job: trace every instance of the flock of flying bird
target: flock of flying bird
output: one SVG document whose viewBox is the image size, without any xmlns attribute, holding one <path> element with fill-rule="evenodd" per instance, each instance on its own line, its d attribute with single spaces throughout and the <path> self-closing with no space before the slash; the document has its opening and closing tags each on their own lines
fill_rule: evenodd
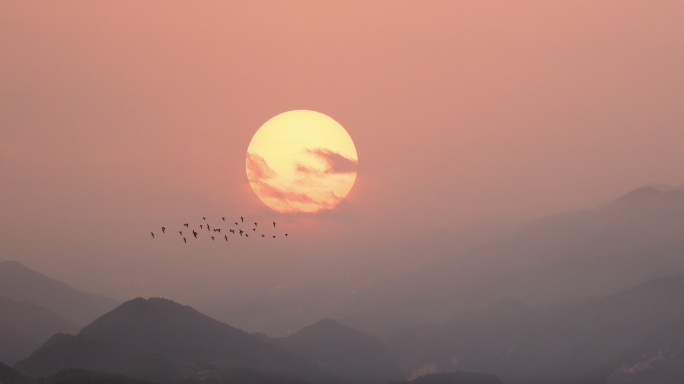
<svg viewBox="0 0 684 384">
<path fill-rule="evenodd" d="M 203 230 L 204 228 L 211 233 L 218 234 L 219 238 L 221 233 L 221 228 L 211 228 L 210 224 L 206 222 L 206 217 L 202 217 L 205 223 L 199 225 L 200 230 Z M 244 230 L 240 228 L 233 229 L 228 229 L 230 233 L 235 234 L 237 229 L 240 236 L 250 237 L 249 236 L 248 230 Z M 185 243 L 187 243 L 186 237 L 184 237 L 182 230 L 178 231 L 180 236 Z M 192 228 L 192 234 L 194 238 L 198 238 L 199 233 Z M 240 223 L 236 222 L 235 221 L 235 225 L 238 226 L 242 223 L 244 223 L 244 217 L 240 216 Z M 254 236 L 256 231 L 258 226 L 258 222 L 254 222 L 253 233 Z M 167 229 L 163 225 L 161 228 L 162 233 L 165 234 Z M 189 229 L 190 224 L 186 223 L 182 225 Z M 151 235 L 154 240 L 155 237 L 155 233 L 151 231 Z M 228 241 L 228 237 L 226 233 L 224 236 L 225 241 Z M 261 232 L 261 237 L 263 238 L 268 237 Z M 274 220 L 273 224 L 273 228 L 276 228 L 276 223 Z M 214 241 L 216 236 L 211 236 L 212 241 Z M 225 222 L 226 221 L 225 217 L 222 217 L 222 221 Z M 288 237 L 288 233 L 284 233 L 285 237 Z M 272 235 L 272 238 L 276 239 L 276 235 Z"/>
</svg>

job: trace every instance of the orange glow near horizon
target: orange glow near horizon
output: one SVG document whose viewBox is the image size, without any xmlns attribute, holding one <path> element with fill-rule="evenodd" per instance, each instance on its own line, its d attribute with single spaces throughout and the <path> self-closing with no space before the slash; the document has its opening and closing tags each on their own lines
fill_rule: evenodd
<svg viewBox="0 0 684 384">
<path fill-rule="evenodd" d="M 247 152 L 246 171 L 251 187 L 260 199 L 268 206 L 278 212 L 307 212 L 311 213 L 333 208 L 345 198 L 353 186 L 357 173 L 358 157 L 353 141 L 345 129 L 333 119 L 321 113 L 305 110 L 297 110 L 283 113 L 274 117 L 261 126 L 252 139 Z"/>
</svg>

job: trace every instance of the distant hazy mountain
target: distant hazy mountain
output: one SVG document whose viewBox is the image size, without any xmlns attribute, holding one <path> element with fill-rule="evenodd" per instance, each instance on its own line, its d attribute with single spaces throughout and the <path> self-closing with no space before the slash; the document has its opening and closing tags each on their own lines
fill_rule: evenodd
<svg viewBox="0 0 684 384">
<path fill-rule="evenodd" d="M 59 332 L 77 333 L 78 329 L 75 325 L 51 311 L 28 301 L 17 302 L 0 296 L 0 361 L 13 365 L 16 361 L 27 357 L 31 351 L 47 340 L 53 334 Z"/>
<path fill-rule="evenodd" d="M 310 361 L 351 381 L 361 383 L 383 383 L 403 377 L 381 341 L 372 336 L 341 324 L 331 319 L 326 319 L 306 327 L 287 337 L 270 339 L 270 342 L 285 350 Z M 262 340 L 266 340 L 265 335 L 258 335 Z"/>
<path fill-rule="evenodd" d="M 80 330 L 76 325 L 51 311 L 47 309 L 29 301 L 22 301 L 18 302 L 4 297 L 0 297 L 0 323 L 7 325 L 40 343 L 44 342 L 53 334 L 61 332 L 66 333 L 76 333 Z"/>
<path fill-rule="evenodd" d="M 101 315 L 115 308 L 120 302 L 116 300 L 97 295 L 77 291 L 66 284 L 52 279 L 28 268 L 16 261 L 2 261 L 0 265 L 0 295 L 18 301 L 28 300 L 52 311 L 80 327 L 89 323 Z"/>
<path fill-rule="evenodd" d="M 376 335 L 383 335 L 390 330 L 418 323 L 437 322 L 442 323 L 466 308 L 481 308 L 504 297 L 516 297 L 534 306 L 590 295 L 603 295 L 617 292 L 654 278 L 684 272 L 684 192 L 678 190 L 662 193 L 652 188 L 640 188 L 597 210 L 558 215 L 535 221 L 504 239 L 446 259 L 398 279 L 382 284 L 363 293 L 356 310 L 341 319 L 344 323 Z"/>
<path fill-rule="evenodd" d="M 630 364 L 638 364 L 639 359 L 662 358 L 663 364 L 682 361 L 684 348 L 684 335 L 681 326 L 684 322 L 684 275 L 653 280 L 621 293 L 602 297 L 568 301 L 531 310 L 515 299 L 505 299 L 484 310 L 464 312 L 442 327 L 415 326 L 396 331 L 387 338 L 385 345 L 406 374 L 431 364 L 436 371 L 452 371 L 457 370 L 490 372 L 497 375 L 508 383 L 529 382 L 570 382 L 585 377 L 595 378 L 600 376 L 604 378 Z M 662 351 L 664 355 L 659 356 L 657 351 Z"/>
<path fill-rule="evenodd" d="M 174 377 L 208 375 L 225 378 L 233 373 L 244 378 L 245 372 L 234 369 L 240 368 L 267 373 L 272 377 L 288 377 L 311 382 L 339 382 L 333 376 L 303 359 L 257 339 L 249 334 L 206 316 L 189 307 L 161 298 L 142 299 L 138 298 L 125 303 L 86 326 L 77 336 L 55 335 L 26 359 L 17 363 L 16 368 L 21 372 L 34 376 L 47 376 L 67 367 L 77 367 L 96 371 L 125 374 L 132 377 L 156 380 L 167 380 Z"/>
</svg>

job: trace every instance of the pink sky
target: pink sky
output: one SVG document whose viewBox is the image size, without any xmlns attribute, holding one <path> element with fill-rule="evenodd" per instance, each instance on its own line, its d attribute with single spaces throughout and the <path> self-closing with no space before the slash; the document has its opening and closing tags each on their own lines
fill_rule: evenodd
<svg viewBox="0 0 684 384">
<path fill-rule="evenodd" d="M 191 301 L 196 295 L 270 295 L 276 285 L 336 284 L 347 287 L 410 269 L 424 261 L 424 255 L 403 252 L 404 246 L 437 230 L 453 231 L 481 220 L 519 221 L 559 212 L 593 207 L 648 183 L 684 185 L 684 1 L 543 1 L 243 2 L 36 2 L 1 1 L 0 11 L 0 258 L 20 261 L 82 289 L 123 298 L 133 295 L 159 295 Z M 275 215 L 252 192 L 245 174 L 245 152 L 255 131 L 272 116 L 292 109 L 309 109 L 327 114 L 346 127 L 359 152 L 358 178 L 346 201 L 334 211 L 316 215 Z M 288 248 L 236 245 L 232 254 L 202 246 L 191 251 L 149 241 L 149 229 L 214 213 L 283 221 L 296 235 Z"/>
</svg>

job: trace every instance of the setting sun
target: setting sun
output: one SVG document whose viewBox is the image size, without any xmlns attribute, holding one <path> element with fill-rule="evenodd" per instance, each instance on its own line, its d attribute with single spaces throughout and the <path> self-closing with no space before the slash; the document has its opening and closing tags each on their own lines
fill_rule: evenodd
<svg viewBox="0 0 684 384">
<path fill-rule="evenodd" d="M 325 209 L 332 209 L 344 199 L 352 187 L 356 178 L 358 161 L 358 157 L 353 141 L 345 129 L 333 119 L 321 113 L 305 110 L 297 110 L 283 113 L 274 117 L 261 126 L 254 136 L 247 151 L 246 168 L 248 179 L 254 191 L 267 206 L 279 212 L 315 212 Z"/>
</svg>

